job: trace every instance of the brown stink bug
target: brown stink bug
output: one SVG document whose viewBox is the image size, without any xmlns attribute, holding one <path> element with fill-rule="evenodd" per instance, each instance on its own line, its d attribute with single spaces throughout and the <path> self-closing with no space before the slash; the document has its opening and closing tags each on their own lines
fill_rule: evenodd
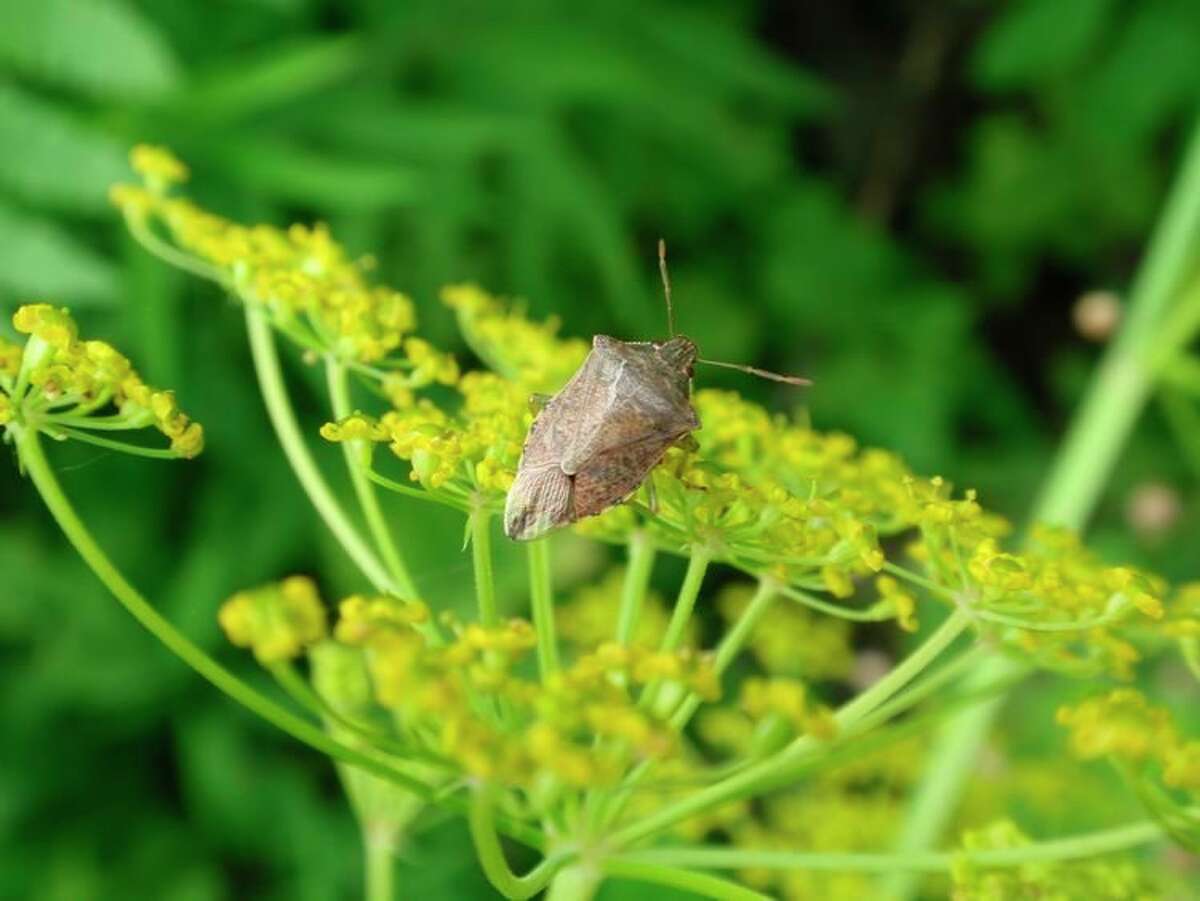
<svg viewBox="0 0 1200 901">
<path fill-rule="evenodd" d="M 670 446 L 685 439 L 701 425 L 690 402 L 693 367 L 696 362 L 731 367 L 790 384 L 807 385 L 809 381 L 749 367 L 698 359 L 696 345 L 687 337 L 675 334 L 664 241 L 658 247 L 671 336 L 665 341 L 629 342 L 602 335 L 594 337 L 592 349 L 573 378 L 539 410 L 527 437 L 514 483 L 506 496 L 505 533 L 514 540 L 532 540 L 553 529 L 599 513 L 631 496 Z"/>
</svg>

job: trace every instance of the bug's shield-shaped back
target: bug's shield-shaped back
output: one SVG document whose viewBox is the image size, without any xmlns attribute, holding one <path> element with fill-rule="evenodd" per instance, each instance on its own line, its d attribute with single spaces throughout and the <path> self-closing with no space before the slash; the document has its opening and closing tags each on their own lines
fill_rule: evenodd
<svg viewBox="0 0 1200 901">
<path fill-rule="evenodd" d="M 516 479 L 506 499 L 505 532 L 514 539 L 528 540 L 554 528 L 601 511 L 631 494 L 671 444 L 699 425 L 689 401 L 691 366 L 695 356 L 694 345 L 684 337 L 661 343 L 625 342 L 597 335 L 592 350 L 575 376 L 543 409 L 535 421 L 526 442 Z"/>
</svg>

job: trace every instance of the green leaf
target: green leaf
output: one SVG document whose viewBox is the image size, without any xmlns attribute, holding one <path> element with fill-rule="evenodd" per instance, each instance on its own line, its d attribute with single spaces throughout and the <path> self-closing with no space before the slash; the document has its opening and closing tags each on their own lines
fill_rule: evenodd
<svg viewBox="0 0 1200 901">
<path fill-rule="evenodd" d="M 1044 78 L 1068 71 L 1083 60 L 1107 24 L 1115 0 L 1022 0 L 1008 8 L 985 35 L 977 50 L 973 67 L 976 82 L 985 89 L 1004 90 L 1035 84 Z"/>
<path fill-rule="evenodd" d="M 212 158 L 230 177 L 255 190 L 268 193 L 289 202 L 343 211 L 367 212 L 411 203 L 420 188 L 419 175 L 398 165 L 328 156 L 276 138 L 255 138 L 239 140 L 230 139 L 211 149 Z"/>
<path fill-rule="evenodd" d="M 170 47 L 154 25 L 122 0 L 5 0 L 0 5 L 0 60 L 27 76 L 98 98 L 141 100 L 156 97 L 175 87 L 178 80 L 178 66 Z"/>
<path fill-rule="evenodd" d="M 129 175 L 123 143 L 81 123 L 64 108 L 20 89 L 16 85 L 0 82 L 0 187 L 32 204 L 73 212 L 98 212 L 107 208 L 107 187 Z"/>
<path fill-rule="evenodd" d="M 276 46 L 249 56 L 240 56 L 198 78 L 196 83 L 172 103 L 172 113 L 191 119 L 204 119 L 210 122 L 233 122 L 297 100 L 342 80 L 369 62 L 364 42 L 358 36 L 345 35 Z"/>
<path fill-rule="evenodd" d="M 0 290 L 22 299 L 45 299 L 76 305 L 112 303 L 115 297 L 116 275 L 112 264 L 52 222 L 31 216 L 0 204 Z"/>
</svg>

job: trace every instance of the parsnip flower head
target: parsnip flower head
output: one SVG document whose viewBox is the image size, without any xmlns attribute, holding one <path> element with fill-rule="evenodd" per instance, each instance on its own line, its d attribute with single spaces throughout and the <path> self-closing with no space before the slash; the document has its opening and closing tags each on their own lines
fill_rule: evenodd
<svg viewBox="0 0 1200 901">
<path fill-rule="evenodd" d="M 755 576 L 852 604 L 872 582 L 877 595 L 869 607 L 846 607 L 848 619 L 895 619 L 903 630 L 916 631 L 919 585 L 886 568 L 883 539 L 909 535 L 908 557 L 918 565 L 920 578 L 940 598 L 974 611 L 978 624 L 1048 667 L 1128 676 L 1139 655 L 1123 627 L 1155 621 L 1162 616 L 1161 581 L 1129 568 L 1102 565 L 1072 535 L 1040 528 L 1022 554 L 1003 547 L 1011 525 L 982 507 L 973 491 L 957 496 L 944 478 L 919 478 L 893 453 L 859 446 L 846 435 L 822 433 L 769 412 L 731 392 L 699 389 L 692 400 L 701 422 L 693 448 L 671 447 L 632 502 L 575 525 L 580 534 L 623 544 L 636 528 L 648 531 L 658 547 L 686 554 L 695 549 Z M 586 351 L 586 344 L 559 339 L 556 322 L 536 324 L 474 286 L 456 286 L 445 290 L 443 299 L 456 309 L 464 336 L 493 372 L 470 372 L 458 379 L 459 402 L 447 405 L 405 391 L 393 394 L 394 409 L 376 419 L 357 414 L 322 429 L 328 440 L 368 440 L 385 444 L 410 466 L 409 476 L 433 498 L 463 508 L 498 509 L 511 483 L 532 417 L 529 394 L 559 388 Z M 1186 629 L 1181 618 L 1170 619 L 1172 629 Z M 1075 640 L 1085 632 L 1091 640 L 1083 647 Z"/>
<path fill-rule="evenodd" d="M 422 384 L 427 377 L 451 382 L 455 373 L 439 359 L 430 374 L 431 348 L 422 342 L 405 345 L 416 325 L 414 305 L 406 295 L 368 280 L 369 260 L 350 258 L 325 225 L 294 225 L 284 230 L 268 225 L 247 226 L 214 214 L 169 191 L 186 177 L 186 167 L 163 149 L 138 146 L 131 153 L 132 166 L 142 177 L 142 185 L 115 185 L 109 196 L 121 211 L 132 233 L 146 246 L 169 261 L 221 283 L 244 302 L 264 310 L 282 333 L 308 350 L 360 365 L 379 364 L 371 373 L 379 379 L 392 375 L 402 383 L 410 373 Z"/>
<path fill-rule="evenodd" d="M 521 311 L 488 294 L 474 284 L 448 286 L 442 290 L 442 301 L 456 311 L 460 331 L 470 347 L 490 369 L 506 379 L 521 383 L 529 392 L 552 393 L 561 388 L 581 365 L 589 350 L 588 343 L 580 339 L 565 339 L 558 336 L 560 323 L 555 317 L 543 322 L 535 322 L 525 317 Z"/>
<path fill-rule="evenodd" d="M 524 436 L 529 426 L 528 391 L 489 372 L 468 372 L 456 384 L 460 403 L 449 412 L 426 398 L 413 399 L 390 410 L 377 419 L 359 413 L 322 427 L 321 436 L 330 441 L 363 440 L 386 444 L 394 455 L 410 464 L 409 478 L 444 502 L 466 509 L 473 507 L 502 509 L 504 497 L 514 478 Z"/>
<path fill-rule="evenodd" d="M 658 713 L 638 706 L 633 690 L 658 679 L 673 679 L 705 699 L 714 699 L 720 690 L 707 660 L 690 652 L 670 653 L 610 644 L 596 646 L 551 678 L 539 681 L 526 677 L 522 663 L 537 643 L 532 625 L 520 619 L 494 626 L 452 623 L 453 638 L 447 644 L 433 645 L 417 629 L 426 612 L 354 597 L 342 602 L 334 638 L 348 647 L 362 649 L 377 703 L 391 713 L 400 735 L 420 751 L 450 760 L 466 775 L 536 792 L 551 782 L 572 787 L 612 785 L 641 760 L 665 758 L 676 751 L 678 737 Z"/>
<path fill-rule="evenodd" d="M 104 341 L 79 339 L 77 325 L 66 310 L 42 303 L 21 306 L 13 316 L 15 330 L 28 336 L 23 347 L 0 339 L 0 426 L 36 429 L 56 439 L 74 438 L 114 449 L 155 456 L 194 457 L 203 450 L 203 429 L 178 408 L 173 392 L 154 389 L 143 382 L 128 359 Z M 154 427 L 171 441 L 169 452 L 122 443 L 103 436 L 122 431 L 133 431 Z"/>
</svg>

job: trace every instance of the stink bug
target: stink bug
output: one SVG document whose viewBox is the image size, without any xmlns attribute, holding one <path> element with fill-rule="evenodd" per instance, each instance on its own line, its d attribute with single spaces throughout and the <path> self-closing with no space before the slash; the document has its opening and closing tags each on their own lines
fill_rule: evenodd
<svg viewBox="0 0 1200 901">
<path fill-rule="evenodd" d="M 539 410 L 527 437 L 515 480 L 506 498 L 505 533 L 514 540 L 532 540 L 553 529 L 596 514 L 630 497 L 671 446 L 685 439 L 701 425 L 690 401 L 694 363 L 699 362 L 734 368 L 790 384 L 805 385 L 810 382 L 749 367 L 698 359 L 696 345 L 687 337 L 675 334 L 664 242 L 659 241 L 658 252 L 671 336 L 665 341 L 629 342 L 602 335 L 594 337 L 592 349 L 573 378 Z"/>
</svg>

